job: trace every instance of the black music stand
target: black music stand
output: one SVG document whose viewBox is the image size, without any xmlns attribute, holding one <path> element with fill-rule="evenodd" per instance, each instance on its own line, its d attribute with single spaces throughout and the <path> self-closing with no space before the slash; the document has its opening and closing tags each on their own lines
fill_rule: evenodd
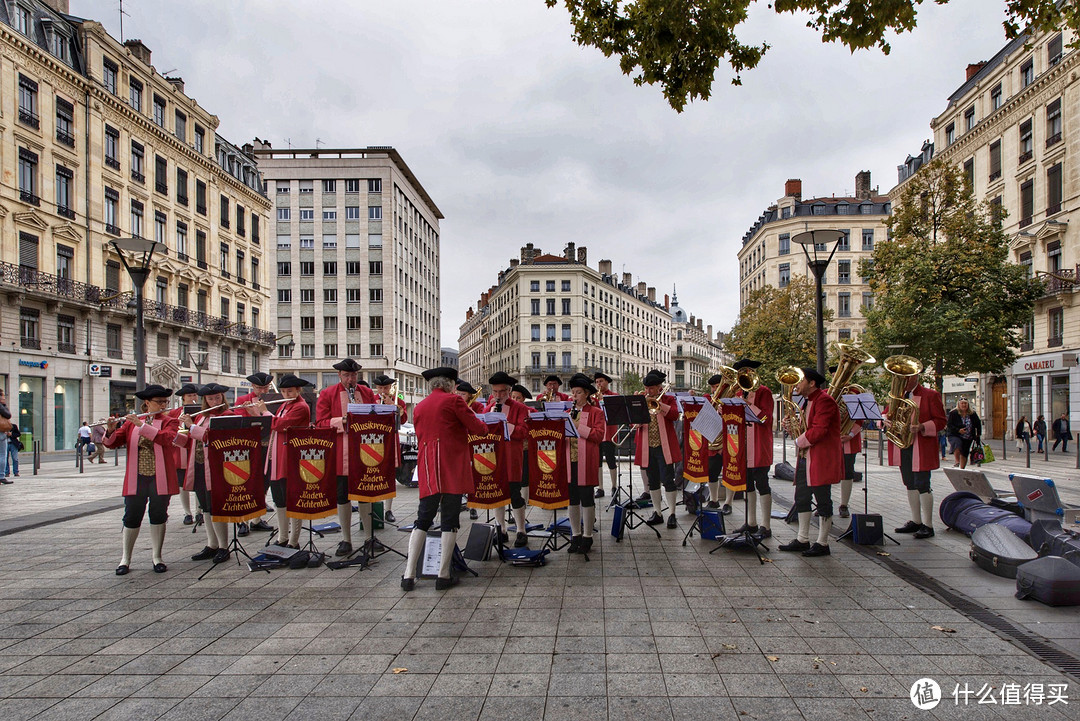
<svg viewBox="0 0 1080 721">
<path fill-rule="evenodd" d="M 624 504 L 626 500 L 632 500 L 632 474 L 629 474 L 628 489 L 624 490 L 622 484 L 621 466 L 618 449 L 621 444 L 618 438 L 624 427 L 628 428 L 630 434 L 634 435 L 635 423 L 648 422 L 648 409 L 644 396 L 636 395 L 618 395 L 602 397 L 602 406 L 605 416 L 606 424 L 619 427 L 614 438 L 617 473 L 617 486 L 607 506 L 607 511 L 615 506 Z M 631 420 L 643 418 L 645 420 Z"/>
<path fill-rule="evenodd" d="M 375 517 L 374 502 L 368 504 L 371 509 L 367 523 L 371 524 L 370 528 L 371 534 L 360 547 L 361 557 L 365 557 L 368 563 L 372 562 L 379 556 L 389 553 L 394 553 L 404 558 L 408 558 L 405 554 L 381 542 L 375 535 Z M 380 518 L 379 520 L 385 523 L 384 519 Z"/>
<path fill-rule="evenodd" d="M 750 548 L 754 552 L 762 566 L 766 561 L 758 549 L 759 545 L 767 551 L 771 550 L 764 544 L 764 539 L 759 535 L 753 534 L 749 529 L 749 500 L 744 498 L 744 522 L 742 531 L 724 535 L 719 541 L 719 545 L 710 551 L 710 555 L 721 548 L 738 549 Z M 745 423 L 763 423 L 761 419 L 757 417 L 743 398 L 726 398 L 721 400 L 721 405 L 741 405 L 744 409 Z M 745 495 L 750 492 L 749 478 L 747 477 Z M 740 453 L 746 454 L 745 444 L 740 449 Z"/>
<path fill-rule="evenodd" d="M 879 421 L 883 419 L 880 409 L 873 395 L 869 393 L 843 395 L 842 399 L 847 407 L 850 418 L 857 421 Z M 869 484 L 868 471 L 868 456 L 863 448 L 864 462 L 863 483 L 864 499 L 864 516 L 870 516 L 868 509 L 868 488 Z M 847 530 L 836 539 L 843 540 L 849 537 L 854 537 L 856 527 L 859 520 L 854 514 Z M 902 545 L 897 540 L 885 532 L 883 523 L 881 529 L 881 543 L 876 545 L 885 545 L 885 538 L 898 545 Z"/>
</svg>

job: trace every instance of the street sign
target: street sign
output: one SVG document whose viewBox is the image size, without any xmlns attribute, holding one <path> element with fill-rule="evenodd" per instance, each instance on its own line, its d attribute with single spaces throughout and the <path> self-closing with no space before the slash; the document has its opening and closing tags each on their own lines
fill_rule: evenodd
<svg viewBox="0 0 1080 721">
<path fill-rule="evenodd" d="M 100 377 L 105 378 L 112 378 L 112 367 L 109 365 L 100 365 Z"/>
<path fill-rule="evenodd" d="M 93 377 L 101 377 L 101 365 L 97 363 L 90 363 L 88 369 L 88 374 Z"/>
</svg>

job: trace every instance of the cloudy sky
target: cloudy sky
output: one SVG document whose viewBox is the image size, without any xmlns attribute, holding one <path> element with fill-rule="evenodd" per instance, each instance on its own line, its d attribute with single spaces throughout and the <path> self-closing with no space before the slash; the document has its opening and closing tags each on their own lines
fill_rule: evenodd
<svg viewBox="0 0 1080 721">
<path fill-rule="evenodd" d="M 603 257 L 665 294 L 676 284 L 681 306 L 721 330 L 728 330 L 738 317 L 737 252 L 743 235 L 763 210 L 782 196 L 785 179 L 802 178 L 804 196 L 851 194 L 856 172 L 870 169 L 873 183 L 885 192 L 896 183 L 896 167 L 930 135 L 929 122 L 963 80 L 967 63 L 990 58 L 1003 44 L 1003 0 L 953 0 L 945 7 L 924 3 L 916 32 L 892 39 L 891 55 L 827 45 L 797 17 L 774 15 L 762 1 L 756 4 L 740 39 L 772 46 L 757 69 L 744 73 L 742 87 L 729 85 L 730 71 L 720 65 L 712 99 L 675 114 L 656 87 L 635 87 L 613 58 L 573 44 L 566 10 L 546 8 L 544 0 L 125 0 L 124 38 L 141 38 L 152 51 L 155 68 L 184 77 L 187 92 L 221 119 L 220 134 L 239 144 L 258 136 L 278 147 L 359 147 L 388 144 L 397 148 L 442 210 L 442 345 L 455 347 L 463 315 L 527 241 L 558 254 L 569 240 L 588 247 L 592 267 Z M 100 21 L 119 38 L 118 0 L 71 0 L 71 13 Z"/>
</svg>

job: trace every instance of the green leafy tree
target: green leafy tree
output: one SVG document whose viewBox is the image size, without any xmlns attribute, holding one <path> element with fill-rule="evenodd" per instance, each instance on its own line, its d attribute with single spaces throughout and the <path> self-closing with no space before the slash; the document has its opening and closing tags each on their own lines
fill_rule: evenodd
<svg viewBox="0 0 1080 721">
<path fill-rule="evenodd" d="M 738 322 L 732 328 L 725 341 L 725 350 L 737 358 L 746 357 L 763 362 L 757 371 L 761 381 L 775 391 L 780 390 L 775 371 L 784 366 L 791 365 L 803 367 L 816 365 L 816 318 L 814 281 L 806 276 L 794 276 L 784 289 L 766 286 L 753 291 L 741 311 Z M 832 319 L 832 310 L 825 309 L 825 323 Z"/>
<path fill-rule="evenodd" d="M 620 393 L 624 395 L 628 395 L 636 393 L 644 389 L 641 376 L 637 373 L 633 371 L 627 371 L 623 376 L 621 386 Z"/>
<path fill-rule="evenodd" d="M 710 98 L 714 75 L 722 59 L 734 70 L 733 84 L 741 84 L 740 72 L 755 68 L 770 45 L 744 44 L 735 33 L 746 20 L 752 0 L 544 0 L 549 7 L 564 5 L 570 13 L 574 39 L 579 45 L 596 47 L 608 57 L 617 55 L 623 74 L 632 75 L 635 85 L 659 84 L 672 108 L 681 113 L 688 101 Z M 914 30 L 917 20 L 917 8 L 924 0 L 773 0 L 768 6 L 777 13 L 808 14 L 807 26 L 821 35 L 824 42 L 840 42 L 853 51 L 877 46 L 886 55 L 890 50 L 887 35 Z M 1065 26 L 1080 30 L 1080 3 L 1074 0 L 1005 0 L 1005 31 L 1010 40 L 1028 27 L 1046 31 Z M 933 0 L 944 5 L 950 0 Z"/>
<path fill-rule="evenodd" d="M 1027 268 L 1010 262 L 1008 241 L 994 206 L 975 199 L 960 168 L 938 159 L 923 167 L 905 186 L 888 222 L 891 238 L 876 245 L 872 259 L 862 261 L 860 271 L 874 293 L 873 309 L 863 310 L 868 320 L 863 344 L 880 360 L 894 352 L 887 346 L 904 345 L 903 353 L 928 363 L 940 392 L 944 375 L 963 375 L 974 372 L 998 372 L 1014 361 L 1021 339 L 1018 328 L 1030 318 L 1034 303 L 1042 293 L 1042 282 L 1029 276 Z"/>
</svg>

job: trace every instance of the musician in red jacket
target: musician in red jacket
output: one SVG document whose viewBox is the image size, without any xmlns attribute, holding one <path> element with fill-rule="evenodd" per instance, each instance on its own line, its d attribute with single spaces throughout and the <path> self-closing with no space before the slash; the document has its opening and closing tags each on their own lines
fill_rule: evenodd
<svg viewBox="0 0 1080 721">
<path fill-rule="evenodd" d="M 301 389 L 312 384 L 292 374 L 285 374 L 277 385 L 286 402 L 276 404 L 271 411 L 261 399 L 256 400 L 254 406 L 248 410 L 249 415 L 273 416 L 269 448 L 264 470 L 265 477 L 270 479 L 270 488 L 276 508 L 278 539 L 275 545 L 299 548 L 299 538 L 302 522 L 299 518 L 289 520 L 286 505 L 287 453 L 285 443 L 285 432 L 292 427 L 307 428 L 310 422 L 310 409 L 307 403 L 301 396 Z"/>
<path fill-rule="evenodd" d="M 645 522 L 652 526 L 665 522 L 660 512 L 662 500 L 660 488 L 662 484 L 667 499 L 669 515 L 667 522 L 667 528 L 677 528 L 675 513 L 677 498 L 673 465 L 682 460 L 681 448 L 675 430 L 675 424 L 679 416 L 679 409 L 673 394 L 661 395 L 662 386 L 667 375 L 655 369 L 648 372 L 643 380 L 646 398 L 659 404 L 653 413 L 650 409 L 650 423 L 637 425 L 635 457 L 635 464 L 645 469 L 654 510 L 653 515 Z"/>
<path fill-rule="evenodd" d="M 607 425 L 605 419 L 605 431 L 599 447 L 600 465 L 607 465 L 611 491 L 614 496 L 618 487 L 617 476 L 617 450 L 614 440 L 618 432 L 618 426 L 612 425 Z M 593 380 L 598 393 L 602 396 L 609 396 L 618 395 L 610 389 L 610 384 L 613 380 L 607 375 L 599 371 L 594 373 Z M 595 498 L 601 498 L 605 496 L 603 483 L 599 482 L 595 494 Z M 603 404 L 602 399 L 598 406 L 603 412 Z"/>
<path fill-rule="evenodd" d="M 764 538 L 771 537 L 771 510 L 772 504 L 769 474 L 773 460 L 773 432 L 774 399 L 770 388 L 760 383 L 754 390 L 748 393 L 741 389 L 735 395 L 744 399 L 756 416 L 762 420 L 762 424 L 746 423 L 746 455 L 747 477 L 746 499 L 747 507 L 747 522 L 735 532 L 748 530 L 752 533 L 759 533 Z M 743 368 L 755 369 L 762 365 L 760 361 L 742 359 L 731 366 L 737 371 Z M 757 510 L 760 502 L 761 522 L 759 527 Z"/>
<path fill-rule="evenodd" d="M 947 421 L 941 397 L 938 392 L 920 384 L 918 374 L 912 374 L 908 380 L 904 395 L 918 405 L 918 423 L 912 423 L 914 441 L 909 448 L 899 449 L 890 440 L 888 448 L 889 465 L 899 465 L 903 482 L 907 490 L 911 519 L 904 526 L 894 529 L 898 533 L 913 533 L 915 538 L 923 539 L 934 536 L 933 521 L 934 502 L 931 487 L 931 471 L 939 467 L 937 432 L 946 426 Z M 892 425 L 886 416 L 885 423 L 887 429 Z"/>
<path fill-rule="evenodd" d="M 237 414 L 260 415 L 259 413 L 252 413 L 253 404 L 271 391 L 274 379 L 272 375 L 261 371 L 245 377 L 251 385 L 251 392 L 236 398 L 233 408 Z M 250 530 L 270 532 L 274 530 L 263 518 L 259 518 L 249 524 L 245 522 L 238 524 L 237 535 L 243 537 L 248 535 Z M 264 477 L 265 491 L 270 492 L 271 477 L 267 473 Z M 270 448 L 263 446 L 264 457 L 270 457 Z M 267 505 L 267 514 L 274 511 Z"/>
<path fill-rule="evenodd" d="M 735 492 L 728 493 L 725 487 L 725 502 L 722 509 L 720 499 L 720 480 L 722 476 L 724 462 L 723 451 L 723 444 L 721 441 L 718 448 L 714 448 L 711 442 L 708 454 L 708 482 L 709 500 L 707 505 L 708 509 L 721 509 L 725 516 L 731 514 L 731 507 L 730 502 L 733 498 Z M 724 381 L 723 376 L 715 374 L 707 380 L 710 387 L 710 402 L 717 389 Z M 714 405 L 719 413 L 721 409 L 718 402 Z"/>
<path fill-rule="evenodd" d="M 593 544 L 592 531 L 595 520 L 595 500 L 593 489 L 599 485 L 599 447 L 605 432 L 604 414 L 600 408 L 591 404 L 590 397 L 597 392 L 588 377 L 578 373 L 569 380 L 574 405 L 569 412 L 580 437 L 564 439 L 565 466 L 568 476 L 569 503 L 568 514 L 571 530 L 571 542 L 568 548 L 569 553 L 588 553 Z"/>
<path fill-rule="evenodd" d="M 487 427 L 466 405 L 464 400 L 454 392 L 457 375 L 456 368 L 441 367 L 423 371 L 422 376 L 429 382 L 430 394 L 414 407 L 414 424 L 419 448 L 418 453 L 419 503 L 414 529 L 410 537 L 405 571 L 401 583 L 402 590 L 409 591 L 414 588 L 416 567 L 424 548 L 428 531 L 437 512 L 441 517 L 441 542 L 442 552 L 436 590 L 443 590 L 457 584 L 459 578 L 451 575 L 451 563 L 460 521 L 461 496 L 473 490 L 471 466 L 472 455 L 468 440 L 468 434 L 481 435 L 487 433 Z"/>
<path fill-rule="evenodd" d="M 251 384 L 251 392 L 236 398 L 234 406 L 238 407 L 246 403 L 257 401 L 270 392 L 274 379 L 272 375 L 263 372 L 259 372 L 245 377 Z"/>
<path fill-rule="evenodd" d="M 183 525 L 191 525 L 202 522 L 202 509 L 198 509 L 198 513 L 193 517 L 190 501 L 191 492 L 183 488 L 191 450 L 186 446 L 180 447 L 173 445 L 176 452 L 176 470 L 178 481 L 179 493 L 184 513 Z M 169 416 L 178 420 L 186 405 L 195 405 L 199 404 L 198 386 L 189 383 L 177 390 L 175 396 L 180 399 L 180 404 L 168 412 Z"/>
<path fill-rule="evenodd" d="M 483 412 L 497 412 L 506 414 L 510 440 L 497 442 L 496 451 L 497 463 L 508 479 L 512 510 L 517 530 L 514 547 L 527 547 L 525 515 L 525 502 L 523 494 L 523 448 L 527 433 L 528 418 L 530 409 L 521 402 L 510 398 L 511 392 L 518 380 L 500 370 L 489 378 L 491 393 Z M 508 540 L 506 521 L 506 506 L 495 508 L 495 518 L 502 541 Z"/>
<path fill-rule="evenodd" d="M 562 384 L 561 379 L 556 375 L 550 375 L 544 379 L 545 392 L 539 395 L 537 400 L 554 401 L 567 401 L 572 400 L 568 394 L 560 392 L 560 388 Z"/>
<path fill-rule="evenodd" d="M 127 447 L 127 461 L 123 485 L 124 506 L 123 527 L 123 553 L 115 575 L 125 575 L 129 572 L 132 552 L 148 505 L 152 544 L 152 560 L 154 573 L 163 573 L 168 569 L 161 559 L 170 499 L 179 491 L 175 466 L 176 454 L 171 445 L 179 425 L 177 419 L 165 412 L 173 391 L 158 385 L 149 385 L 134 394 L 142 401 L 142 412 L 156 414 L 143 419 L 132 412 L 123 419 L 109 419 L 103 444 L 108 448 Z M 123 426 L 117 426 L 120 420 L 125 421 Z"/>
<path fill-rule="evenodd" d="M 827 380 L 813 368 L 802 368 L 804 376 L 793 390 L 807 400 L 803 412 L 806 425 L 806 431 L 795 440 L 799 452 L 795 480 L 795 508 L 798 513 L 799 525 L 797 538 L 778 547 L 783 551 L 800 551 L 807 557 L 830 555 L 828 537 L 832 522 L 831 486 L 840 482 L 843 475 L 843 455 L 840 440 L 840 414 L 836 402 L 825 389 Z M 817 541 L 810 545 L 809 536 L 812 513 L 811 497 L 815 500 L 820 521 Z"/>
<path fill-rule="evenodd" d="M 396 405 L 399 410 L 397 422 L 397 428 L 408 421 L 408 415 L 407 406 L 404 400 L 396 395 L 390 396 L 396 382 L 394 378 L 381 374 L 373 379 L 374 390 L 380 404 L 391 405 Z M 396 523 L 396 518 L 392 511 L 393 497 L 383 499 L 383 519 L 390 523 Z M 393 437 L 394 453 L 397 459 L 396 466 L 401 467 L 401 453 L 398 435 L 394 433 Z"/>
<path fill-rule="evenodd" d="M 848 433 L 841 437 L 844 456 L 844 476 L 841 482 L 841 497 L 837 515 L 842 518 L 850 518 L 850 511 L 848 505 L 850 500 L 855 474 L 856 457 L 863 450 L 862 435 L 862 421 L 853 421 Z M 843 396 L 856 392 L 849 387 L 844 390 Z M 830 374 L 835 374 L 837 366 L 831 366 L 829 370 Z"/>
<path fill-rule="evenodd" d="M 351 540 L 352 508 L 348 493 L 349 459 L 347 429 L 347 404 L 352 403 L 377 404 L 375 393 L 367 386 L 358 384 L 358 373 L 363 367 L 349 357 L 331 366 L 338 371 L 339 382 L 321 391 L 316 402 L 316 427 L 333 428 L 338 431 L 337 456 L 338 463 L 337 498 L 337 514 L 343 540 L 338 544 L 335 556 L 349 556 L 354 552 Z M 370 518 L 370 504 L 360 504 L 359 511 L 362 518 Z"/>
</svg>

